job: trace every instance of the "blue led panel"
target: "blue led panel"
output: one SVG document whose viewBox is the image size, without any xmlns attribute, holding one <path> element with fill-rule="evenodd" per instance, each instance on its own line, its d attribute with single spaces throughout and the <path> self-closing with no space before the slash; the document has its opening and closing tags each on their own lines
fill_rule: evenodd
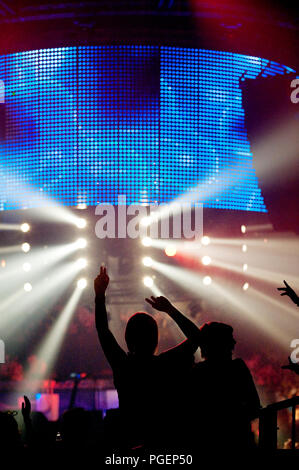
<svg viewBox="0 0 299 470">
<path fill-rule="evenodd" d="M 290 68 L 264 59 L 232 53 L 196 49 L 149 46 L 88 46 L 31 51 L 0 56 L 0 78 L 5 84 L 5 138 L 0 139 L 0 210 L 45 206 L 53 199 L 65 205 L 74 206 L 80 203 L 95 205 L 101 202 L 116 204 L 118 195 L 125 195 L 128 203 L 167 203 L 190 191 L 198 202 L 203 202 L 206 207 L 237 209 L 265 212 L 266 210 L 252 163 L 252 155 L 245 127 L 239 81 L 241 76 L 255 78 L 268 65 L 262 75 L 270 76 L 292 72 Z"/>
<path fill-rule="evenodd" d="M 38 95 L 39 99 L 38 110 L 38 128 L 39 136 L 38 143 L 40 188 L 46 193 L 68 205 L 77 205 L 77 151 L 77 73 L 76 48 L 60 48 L 56 49 L 39 50 L 38 71 L 39 77 L 38 82 L 39 90 Z"/>
</svg>

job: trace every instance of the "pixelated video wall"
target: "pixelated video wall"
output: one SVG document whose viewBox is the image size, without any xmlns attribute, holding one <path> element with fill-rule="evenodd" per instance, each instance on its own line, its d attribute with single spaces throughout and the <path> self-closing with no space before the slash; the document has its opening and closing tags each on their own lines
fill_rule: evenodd
<svg viewBox="0 0 299 470">
<path fill-rule="evenodd" d="M 149 46 L 96 46 L 92 47 L 70 47 L 22 52 L 0 56 L 0 78 L 5 86 L 5 112 L 0 124 L 0 210 L 44 206 L 53 199 L 70 207 L 82 203 L 93 206 L 101 202 L 117 204 L 117 195 L 126 195 L 128 203 L 167 203 L 187 192 L 191 193 L 194 200 L 208 207 L 261 211 L 266 210 L 252 163 L 252 155 L 245 128 L 239 81 L 242 76 L 255 78 L 268 63 L 264 76 L 288 73 L 292 69 L 260 58 L 231 53 L 196 49 Z"/>
</svg>

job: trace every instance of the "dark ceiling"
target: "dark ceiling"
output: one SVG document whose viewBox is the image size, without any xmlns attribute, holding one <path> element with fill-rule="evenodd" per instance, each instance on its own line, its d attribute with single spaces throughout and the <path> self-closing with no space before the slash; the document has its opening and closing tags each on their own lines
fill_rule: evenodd
<svg viewBox="0 0 299 470">
<path fill-rule="evenodd" d="M 87 2 L 76 0 L 66 2 L 40 0 L 4 1 L 0 0 L 0 53 L 50 47 L 58 47 L 70 45 L 135 43 L 173 45 L 191 47 L 200 47 L 237 52 L 260 56 L 287 64 L 295 68 L 299 69 L 298 38 L 298 15 L 299 10 L 297 1 L 253 0 L 249 2 L 244 0 L 211 1 L 183 0 L 118 0 Z"/>
</svg>

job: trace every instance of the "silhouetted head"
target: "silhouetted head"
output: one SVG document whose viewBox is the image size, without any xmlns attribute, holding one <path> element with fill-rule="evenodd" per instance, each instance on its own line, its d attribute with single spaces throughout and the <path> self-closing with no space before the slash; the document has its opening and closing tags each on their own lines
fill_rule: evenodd
<svg viewBox="0 0 299 470">
<path fill-rule="evenodd" d="M 73 409 L 65 411 L 61 418 L 61 434 L 64 444 L 73 446 L 76 445 L 83 446 L 89 441 L 92 428 L 92 423 L 91 414 L 87 411 L 82 408 L 73 408 Z"/>
<path fill-rule="evenodd" d="M 207 322 L 200 328 L 201 334 L 200 347 L 202 356 L 206 359 L 213 359 L 217 360 L 230 359 L 232 358 L 232 352 L 236 343 L 236 342 L 233 336 L 233 328 L 225 323 L 215 322 Z"/>
<path fill-rule="evenodd" d="M 129 318 L 126 328 L 125 335 L 126 344 L 128 348 L 131 353 L 145 355 L 150 355 L 154 354 L 158 344 L 158 328 L 157 323 L 153 317 L 146 313 L 142 312 L 138 312 Z"/>
</svg>

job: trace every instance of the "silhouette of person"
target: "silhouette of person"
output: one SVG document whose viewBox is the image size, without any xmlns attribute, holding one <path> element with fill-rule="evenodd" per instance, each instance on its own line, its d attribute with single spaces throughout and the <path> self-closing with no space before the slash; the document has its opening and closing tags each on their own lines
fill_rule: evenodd
<svg viewBox="0 0 299 470">
<path fill-rule="evenodd" d="M 61 418 L 61 428 L 62 446 L 66 449 L 76 449 L 77 452 L 89 449 L 91 449 L 93 443 L 93 426 L 92 417 L 91 413 L 87 411 L 82 408 L 72 408 L 72 409 L 65 411 Z"/>
<path fill-rule="evenodd" d="M 114 383 L 118 393 L 122 431 L 126 445 L 131 447 L 143 445 L 149 448 L 155 448 L 174 445 L 174 439 L 179 439 L 180 427 L 179 408 L 184 400 L 185 386 L 184 377 L 191 371 L 194 361 L 194 354 L 199 344 L 199 329 L 181 313 L 164 297 L 152 297 L 145 300 L 155 309 L 165 312 L 174 320 L 184 333 L 187 339 L 175 347 L 160 354 L 154 355 L 158 345 L 158 327 L 154 317 L 144 312 L 137 312 L 128 321 L 125 333 L 125 338 L 128 349 L 128 354 L 120 347 L 109 328 L 105 303 L 105 292 L 110 280 L 105 267 L 101 267 L 100 272 L 94 283 L 96 298 L 96 326 L 100 342 L 107 359 L 113 371 Z"/>
<path fill-rule="evenodd" d="M 0 440 L 1 444 L 2 455 L 8 455 L 8 451 L 9 452 L 22 449 L 22 445 L 19 432 L 18 427 L 17 421 L 15 419 L 12 414 L 0 411 Z"/>
<path fill-rule="evenodd" d="M 249 370 L 241 358 L 233 360 L 232 355 L 236 342 L 233 336 L 233 328 L 227 324 L 216 322 L 207 322 L 200 329 L 200 342 L 201 354 L 205 361 L 195 364 L 192 372 L 193 410 L 197 432 L 193 437 L 193 447 L 200 445 L 205 449 L 220 449 L 230 452 L 233 448 L 242 449 L 248 449 L 254 446 L 251 430 L 250 421 L 259 415 L 260 404 L 259 397 Z"/>
</svg>

